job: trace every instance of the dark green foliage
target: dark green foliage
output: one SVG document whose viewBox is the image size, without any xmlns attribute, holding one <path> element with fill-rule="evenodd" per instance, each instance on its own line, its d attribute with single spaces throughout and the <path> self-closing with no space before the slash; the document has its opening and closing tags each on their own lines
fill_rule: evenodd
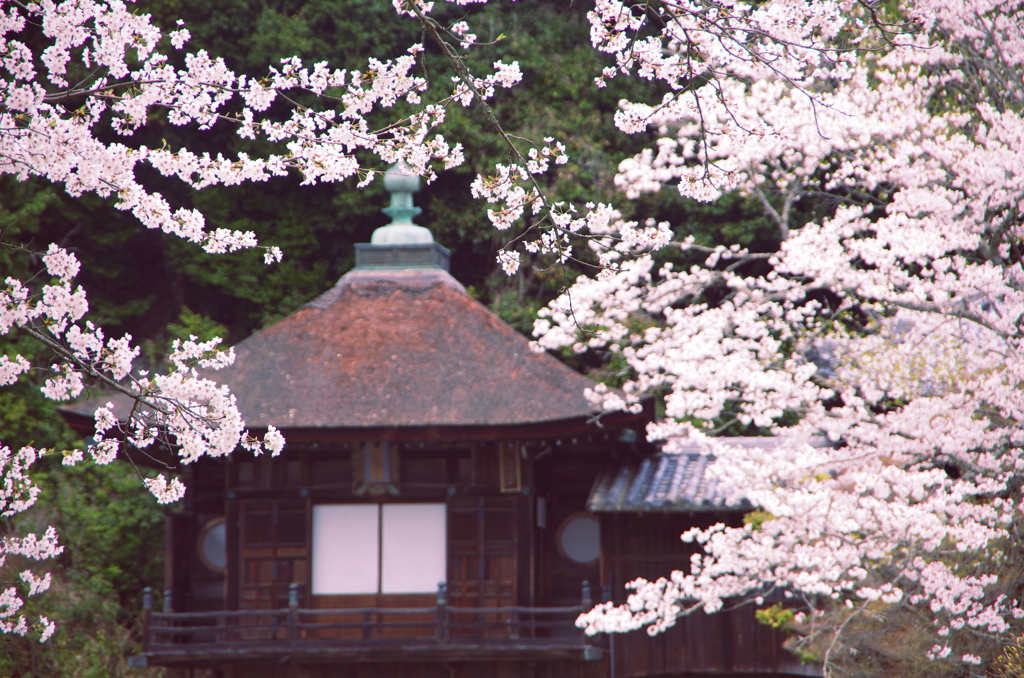
<svg viewBox="0 0 1024 678">
<path fill-rule="evenodd" d="M 59 455 L 52 455 L 40 464 L 42 470 L 35 475 L 43 497 L 35 507 L 3 526 L 17 533 L 41 532 L 49 525 L 56 526 L 65 551 L 56 561 L 45 566 L 55 574 L 50 591 L 28 601 L 33 616 L 41 614 L 58 621 L 58 632 L 44 645 L 35 638 L 2 637 L 4 651 L 0 653 L 0 676 L 96 677 L 160 674 L 128 670 L 125 656 L 139 650 L 137 634 L 143 588 L 149 584 L 159 586 L 162 579 L 163 513 L 151 496 L 141 488 L 139 473 L 127 462 L 102 467 L 89 464 L 76 468 L 61 468 Z M 18 571 L 13 562 L 3 572 L 4 583 Z"/>
</svg>

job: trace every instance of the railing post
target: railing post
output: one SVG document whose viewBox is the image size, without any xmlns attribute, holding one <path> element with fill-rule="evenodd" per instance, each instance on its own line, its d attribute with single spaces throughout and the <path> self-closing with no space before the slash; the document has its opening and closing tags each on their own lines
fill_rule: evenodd
<svg viewBox="0 0 1024 678">
<path fill-rule="evenodd" d="M 585 631 L 581 633 L 583 645 L 583 659 L 586 661 L 596 661 L 601 659 L 603 655 L 603 651 L 599 648 L 593 647 L 590 643 Z M 582 581 L 581 602 L 581 606 L 584 613 L 590 610 L 593 606 L 591 586 L 589 580 Z"/>
<path fill-rule="evenodd" d="M 153 588 L 148 586 L 144 588 L 143 594 L 143 652 L 148 651 L 151 641 L 151 633 L 150 629 L 153 601 Z"/>
<path fill-rule="evenodd" d="M 446 583 L 442 581 L 438 583 L 436 603 L 436 638 L 440 641 L 446 640 L 448 636 L 447 619 L 447 596 Z"/>
<path fill-rule="evenodd" d="M 509 638 L 516 639 L 520 638 L 520 621 L 518 609 L 513 608 L 510 613 L 510 617 L 508 621 L 508 626 Z"/>
<path fill-rule="evenodd" d="M 172 591 L 169 589 L 165 589 L 163 593 L 163 613 L 173 613 L 173 606 Z"/>
<path fill-rule="evenodd" d="M 293 582 L 289 585 L 288 602 L 287 636 L 288 642 L 293 642 L 299 639 L 298 618 L 298 583 Z"/>
</svg>

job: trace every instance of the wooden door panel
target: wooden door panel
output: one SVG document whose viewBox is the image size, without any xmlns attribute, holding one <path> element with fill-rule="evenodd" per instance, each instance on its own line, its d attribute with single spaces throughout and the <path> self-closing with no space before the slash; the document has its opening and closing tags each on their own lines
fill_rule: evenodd
<svg viewBox="0 0 1024 678">
<path fill-rule="evenodd" d="M 241 609 L 281 609 L 288 606 L 289 585 L 293 583 L 299 584 L 301 593 L 305 593 L 308 582 L 309 541 L 308 537 L 309 507 L 305 500 L 242 500 L 239 509 L 239 601 Z"/>
<path fill-rule="evenodd" d="M 517 547 L 518 527 L 517 523 L 518 497 L 453 497 L 449 503 L 448 601 L 451 606 L 461 608 L 489 608 L 513 606 L 517 604 Z M 451 632 L 454 636 L 475 637 L 503 637 L 510 634 L 507 615 L 496 613 L 454 613 L 450 616 Z"/>
</svg>

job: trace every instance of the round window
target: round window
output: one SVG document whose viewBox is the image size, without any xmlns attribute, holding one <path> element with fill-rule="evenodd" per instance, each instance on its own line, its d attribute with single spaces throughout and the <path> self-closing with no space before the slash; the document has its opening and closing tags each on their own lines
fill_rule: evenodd
<svg viewBox="0 0 1024 678">
<path fill-rule="evenodd" d="M 580 564 L 587 564 L 596 561 L 600 555 L 600 526 L 598 520 L 589 514 L 577 514 L 571 516 L 562 523 L 557 536 L 557 543 L 561 554 L 571 561 Z"/>
<path fill-rule="evenodd" d="M 227 553 L 226 542 L 226 525 L 225 518 L 220 517 L 209 521 L 201 530 L 198 540 L 198 553 L 201 561 L 207 568 L 219 572 L 224 572 L 226 568 Z"/>
</svg>

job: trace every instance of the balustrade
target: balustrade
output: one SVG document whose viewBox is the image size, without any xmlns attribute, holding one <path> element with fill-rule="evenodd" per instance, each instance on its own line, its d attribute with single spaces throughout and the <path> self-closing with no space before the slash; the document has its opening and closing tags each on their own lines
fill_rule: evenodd
<svg viewBox="0 0 1024 678">
<path fill-rule="evenodd" d="M 152 590 L 147 588 L 144 598 L 144 653 L 153 657 L 171 655 L 183 657 L 193 654 L 207 656 L 251 654 L 269 655 L 279 652 L 308 654 L 378 651 L 414 650 L 428 657 L 479 651 L 559 653 L 585 651 L 586 658 L 599 657 L 606 639 L 585 637 L 573 624 L 578 615 L 591 607 L 590 582 L 583 582 L 580 605 L 564 607 L 508 606 L 498 607 L 464 607 L 448 605 L 446 583 L 440 582 L 433 606 L 396 608 L 373 607 L 313 609 L 299 607 L 299 587 L 294 583 L 289 587 L 288 606 L 282 609 L 197 612 L 176 612 L 171 609 L 171 591 L 164 591 L 164 610 L 154 611 Z"/>
</svg>

